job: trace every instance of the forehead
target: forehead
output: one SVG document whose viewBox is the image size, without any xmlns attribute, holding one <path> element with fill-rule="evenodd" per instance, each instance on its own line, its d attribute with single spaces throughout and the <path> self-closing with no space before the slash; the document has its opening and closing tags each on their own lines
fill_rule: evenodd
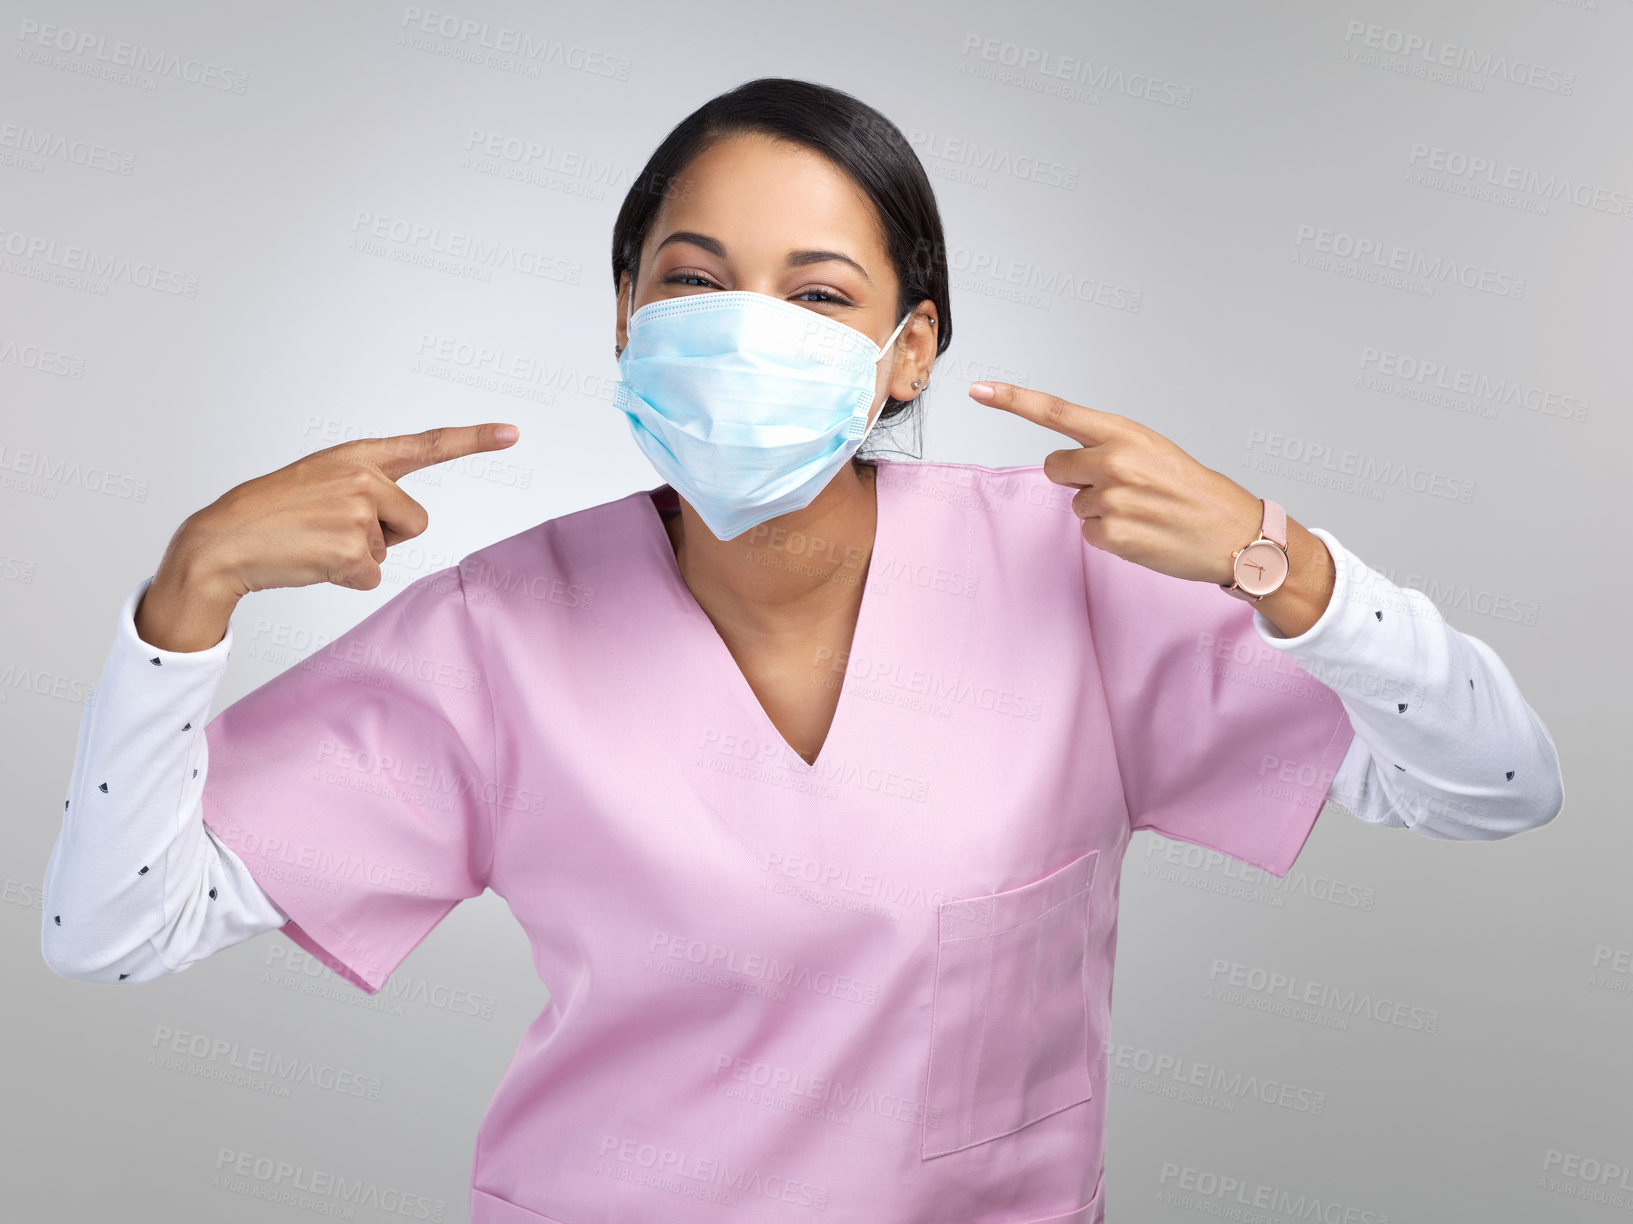
<svg viewBox="0 0 1633 1224">
<path fill-rule="evenodd" d="M 659 209 L 645 244 L 647 253 L 670 232 L 693 230 L 722 240 L 732 260 L 783 259 L 791 249 L 839 249 L 860 261 L 876 279 L 888 264 L 888 252 L 877 212 L 861 188 L 836 164 L 814 150 L 755 132 L 722 139 L 695 158 L 676 177 L 674 188 Z"/>
</svg>

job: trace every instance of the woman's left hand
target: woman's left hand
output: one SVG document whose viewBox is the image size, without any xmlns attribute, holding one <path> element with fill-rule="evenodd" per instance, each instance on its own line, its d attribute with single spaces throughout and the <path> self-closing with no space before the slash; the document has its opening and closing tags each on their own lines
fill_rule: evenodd
<svg viewBox="0 0 1633 1224">
<path fill-rule="evenodd" d="M 1081 520 L 1083 538 L 1096 547 L 1159 572 L 1184 579 L 1229 584 L 1234 578 L 1232 553 L 1256 537 L 1263 517 L 1259 498 L 1223 474 L 1198 462 L 1166 437 L 1132 419 L 1069 402 L 1054 395 L 1001 382 L 972 383 L 970 394 L 977 402 L 994 406 L 1064 434 L 1080 445 L 1051 452 L 1043 460 L 1044 474 L 1054 483 L 1079 489 L 1070 504 Z M 991 397 L 977 394 L 980 387 L 992 387 Z"/>
</svg>

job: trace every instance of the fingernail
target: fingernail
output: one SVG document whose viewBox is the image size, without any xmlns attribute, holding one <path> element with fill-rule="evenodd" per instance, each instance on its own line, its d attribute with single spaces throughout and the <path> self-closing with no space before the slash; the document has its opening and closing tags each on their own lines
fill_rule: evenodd
<svg viewBox="0 0 1633 1224">
<path fill-rule="evenodd" d="M 508 425 L 501 425 L 495 431 L 495 436 L 497 440 L 503 443 L 507 443 L 515 441 L 519 435 L 517 430 L 514 426 Z"/>
<path fill-rule="evenodd" d="M 982 400 L 991 400 L 995 395 L 995 389 L 989 384 L 982 382 L 976 382 L 971 385 L 970 394 L 975 398 Z"/>
</svg>

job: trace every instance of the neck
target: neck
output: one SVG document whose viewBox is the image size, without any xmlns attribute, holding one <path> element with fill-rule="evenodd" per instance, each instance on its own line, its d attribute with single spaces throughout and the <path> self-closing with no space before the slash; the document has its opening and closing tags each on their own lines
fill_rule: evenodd
<svg viewBox="0 0 1633 1224">
<path fill-rule="evenodd" d="M 769 635 L 805 631 L 858 606 L 862 583 L 870 559 L 877 525 L 876 474 L 871 466 L 854 462 L 843 467 L 808 507 L 773 518 L 730 541 L 721 541 L 711 533 L 688 503 L 680 499 L 680 514 L 669 516 L 665 523 L 685 583 L 717 625 L 723 618 L 739 628 Z"/>
</svg>

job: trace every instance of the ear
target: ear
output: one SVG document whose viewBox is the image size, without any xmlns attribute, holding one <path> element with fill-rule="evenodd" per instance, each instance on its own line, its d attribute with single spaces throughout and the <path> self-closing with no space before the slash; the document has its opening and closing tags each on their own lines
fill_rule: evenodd
<svg viewBox="0 0 1633 1224">
<path fill-rule="evenodd" d="M 619 354 L 628 342 L 626 325 L 627 303 L 629 295 L 633 292 L 632 283 L 628 272 L 621 272 L 617 292 L 615 299 L 615 347 Z"/>
<path fill-rule="evenodd" d="M 914 313 L 895 342 L 895 363 L 888 390 L 891 397 L 899 401 L 910 401 L 919 396 L 926 388 L 937 351 L 940 329 L 939 313 L 933 301 L 924 298 L 914 309 Z M 912 385 L 916 379 L 920 384 L 917 388 Z"/>
</svg>

